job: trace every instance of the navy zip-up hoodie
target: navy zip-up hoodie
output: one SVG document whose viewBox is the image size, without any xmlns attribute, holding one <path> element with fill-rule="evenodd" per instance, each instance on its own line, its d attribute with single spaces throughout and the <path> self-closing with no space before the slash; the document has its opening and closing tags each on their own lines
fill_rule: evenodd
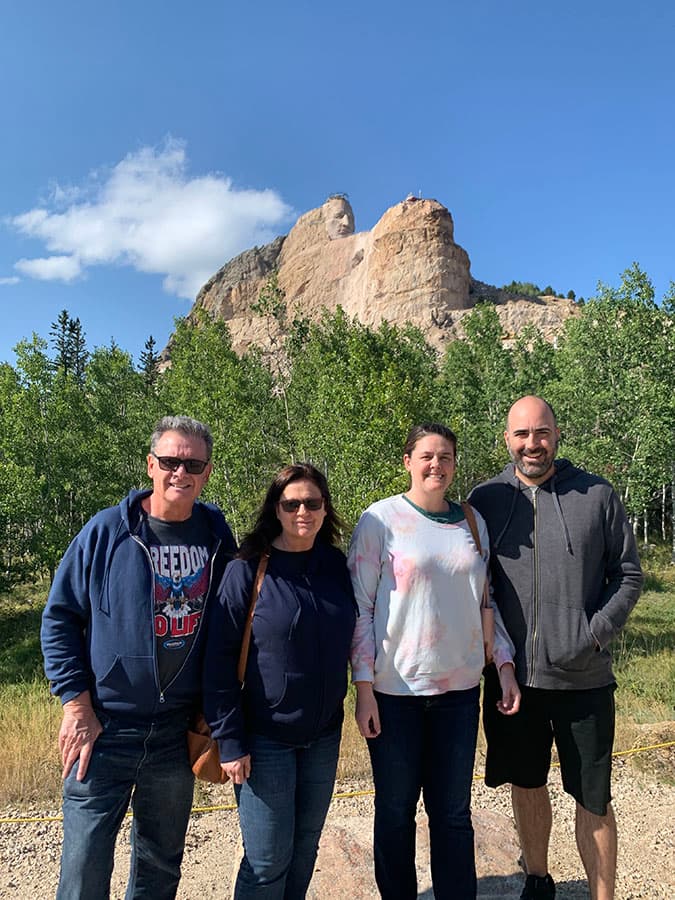
<svg viewBox="0 0 675 900">
<path fill-rule="evenodd" d="M 523 685 L 547 689 L 585 689 L 605 686 L 614 682 L 608 645 L 621 630 L 640 593 L 643 580 L 634 536 L 619 498 L 607 480 L 574 467 L 567 459 L 556 460 L 554 475 L 539 486 L 534 495 L 516 475 L 511 463 L 497 476 L 474 489 L 468 499 L 486 520 L 491 542 L 491 572 L 494 597 L 516 649 L 515 662 L 517 679 Z"/>
<path fill-rule="evenodd" d="M 197 637 L 181 670 L 161 694 L 159 685 L 155 649 L 152 566 L 148 551 L 138 535 L 141 527 L 141 500 L 152 491 L 132 491 L 118 506 L 104 509 L 92 518 L 70 544 L 56 572 L 42 620 L 41 636 L 46 675 L 51 680 L 51 691 L 65 703 L 89 689 L 95 710 L 128 719 L 145 719 L 195 705 L 198 701 L 201 687 L 201 663 L 209 599 L 236 547 L 232 534 L 218 508 L 210 504 L 204 504 L 214 541 L 209 590 Z"/>
<path fill-rule="evenodd" d="M 221 761 L 237 760 L 248 753 L 247 733 L 253 732 L 290 745 L 304 745 L 342 722 L 344 697 L 347 689 L 347 663 L 356 615 L 356 605 L 344 554 L 337 548 L 317 539 L 309 555 L 305 574 L 293 574 L 294 567 L 284 563 L 284 557 L 297 556 L 273 548 L 256 605 L 243 691 L 236 678 L 241 642 L 259 558 L 233 560 L 227 567 L 209 622 L 203 681 L 204 713 L 219 744 Z"/>
</svg>

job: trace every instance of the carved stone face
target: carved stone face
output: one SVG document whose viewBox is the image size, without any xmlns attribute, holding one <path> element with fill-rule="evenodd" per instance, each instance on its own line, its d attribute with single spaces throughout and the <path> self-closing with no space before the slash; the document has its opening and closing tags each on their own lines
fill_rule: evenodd
<svg viewBox="0 0 675 900">
<path fill-rule="evenodd" d="M 339 197 L 330 198 L 323 204 L 325 228 L 329 239 L 332 240 L 352 235 L 355 229 L 354 218 L 352 209 L 349 203 L 346 199 Z"/>
</svg>

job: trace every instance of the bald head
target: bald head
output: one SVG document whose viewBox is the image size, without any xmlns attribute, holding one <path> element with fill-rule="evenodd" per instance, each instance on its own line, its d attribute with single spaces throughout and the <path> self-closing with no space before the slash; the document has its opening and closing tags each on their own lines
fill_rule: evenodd
<svg viewBox="0 0 675 900">
<path fill-rule="evenodd" d="M 537 485 L 547 480 L 554 473 L 554 462 L 557 451 L 560 434 L 552 407 L 541 398 L 531 395 L 521 398 L 513 404 L 509 411 L 504 436 L 509 454 L 516 467 L 516 476 L 526 484 Z"/>
<path fill-rule="evenodd" d="M 557 420 L 553 409 L 549 403 L 536 395 L 527 395 L 514 402 L 508 413 L 506 426 L 508 431 L 510 424 L 512 416 L 518 417 L 524 415 L 549 415 L 554 427 L 557 427 Z"/>
</svg>

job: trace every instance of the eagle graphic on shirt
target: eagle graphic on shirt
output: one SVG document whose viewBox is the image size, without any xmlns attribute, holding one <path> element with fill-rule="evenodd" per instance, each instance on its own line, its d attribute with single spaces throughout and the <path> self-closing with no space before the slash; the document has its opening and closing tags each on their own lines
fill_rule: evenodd
<svg viewBox="0 0 675 900">
<path fill-rule="evenodd" d="M 209 584 L 209 556 L 207 547 L 170 546 L 154 546 L 150 548 L 154 573 L 154 602 L 155 634 L 159 639 L 174 638 L 187 638 L 195 633 L 199 625 Z"/>
</svg>

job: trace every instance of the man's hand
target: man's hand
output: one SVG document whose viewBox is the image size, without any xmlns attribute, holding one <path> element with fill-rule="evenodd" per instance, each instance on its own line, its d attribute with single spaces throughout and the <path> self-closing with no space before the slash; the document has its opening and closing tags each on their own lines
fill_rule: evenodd
<svg viewBox="0 0 675 900">
<path fill-rule="evenodd" d="M 372 683 L 363 681 L 364 682 L 355 682 L 357 689 L 357 695 L 355 716 L 358 728 L 361 735 L 368 739 L 376 737 L 380 734 L 381 730 L 377 701 L 374 695 Z"/>
<path fill-rule="evenodd" d="M 521 693 L 519 686 L 516 680 L 514 667 L 512 663 L 506 663 L 499 668 L 499 678 L 502 691 L 502 697 L 497 703 L 497 708 L 499 712 L 505 715 L 512 715 L 518 712 L 520 707 Z"/>
<path fill-rule="evenodd" d="M 225 773 L 229 777 L 233 784 L 243 784 L 249 778 L 251 771 L 251 759 L 250 754 L 241 758 L 226 762 L 221 762 L 221 767 Z"/>
<path fill-rule="evenodd" d="M 95 742 L 103 729 L 92 707 L 90 693 L 87 690 L 63 705 L 63 718 L 59 734 L 59 747 L 63 764 L 62 779 L 66 778 L 75 763 L 79 760 L 76 778 L 81 782 L 85 777 Z"/>
</svg>

